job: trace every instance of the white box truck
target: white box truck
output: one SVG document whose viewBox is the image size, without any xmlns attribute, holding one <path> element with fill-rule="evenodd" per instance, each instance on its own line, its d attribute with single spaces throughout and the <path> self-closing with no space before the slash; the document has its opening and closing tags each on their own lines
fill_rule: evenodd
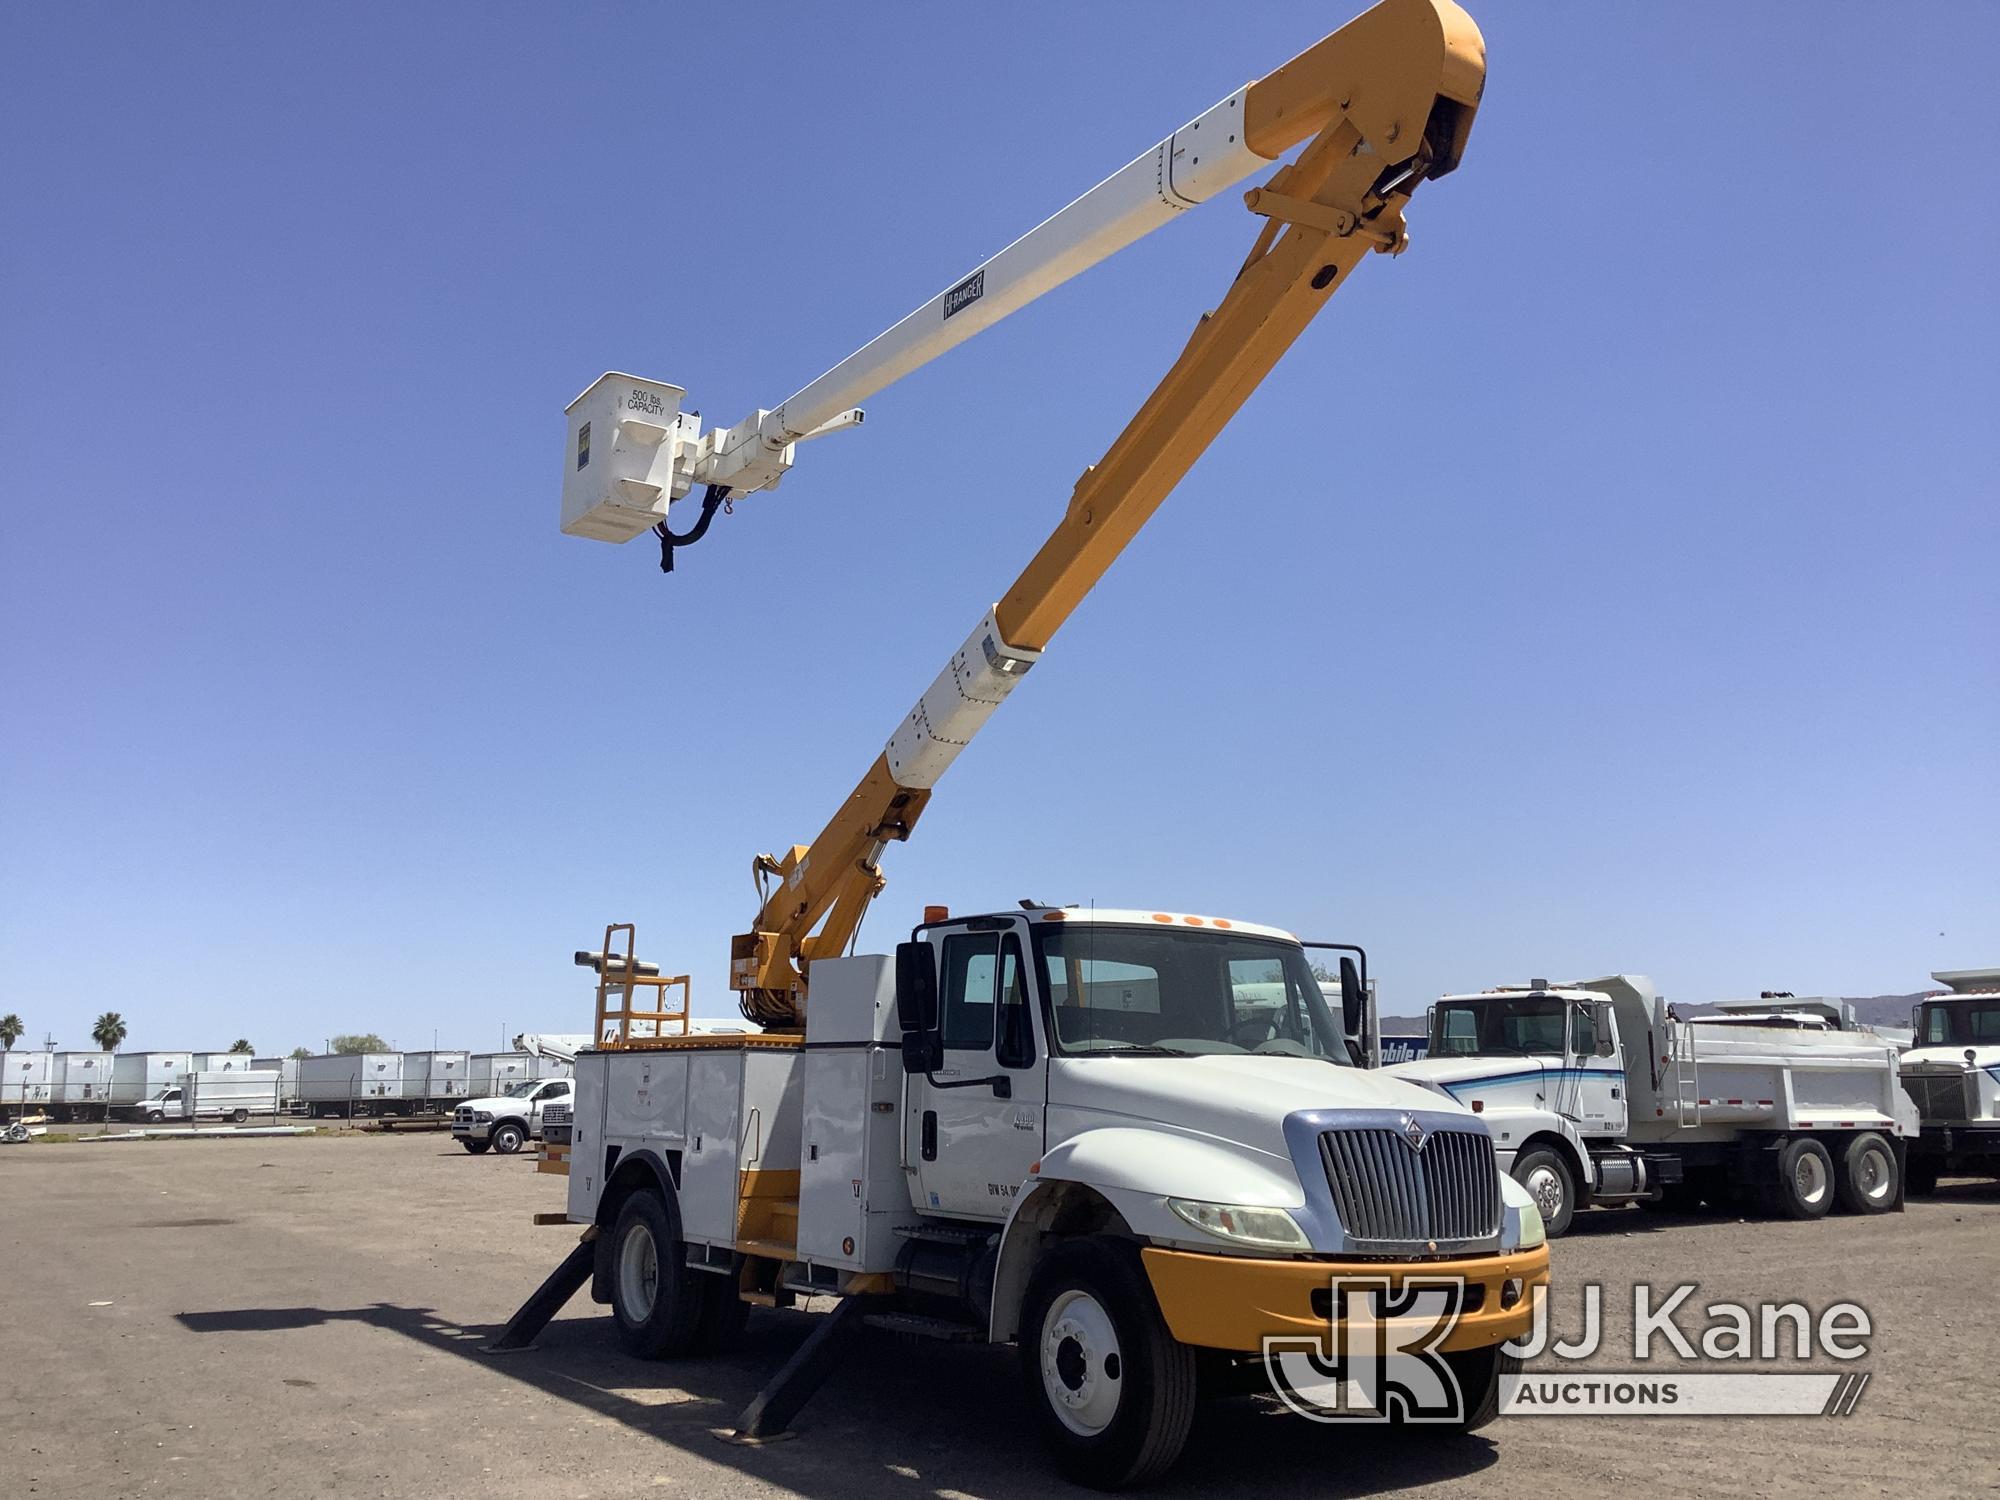
<svg viewBox="0 0 2000 1500">
<path fill-rule="evenodd" d="M 1643 1203 L 1673 1209 L 1733 1201 L 1750 1191 L 1775 1211 L 1797 1218 L 1820 1218 L 1836 1204 L 1871 1214 L 1900 1206 L 1905 1143 L 1916 1134 L 1916 1115 L 1898 1083 L 1896 1047 L 1873 1033 L 1743 1024 L 1740 1017 L 1682 1021 L 1643 976 L 1618 975 L 1558 985 L 1546 983 L 1445 997 L 1430 1009 L 1427 1057 L 1386 1070 L 1470 1107 L 1493 1133 L 1501 1166 L 1533 1194 L 1551 1236 L 1562 1234 L 1581 1204 Z"/>
<path fill-rule="evenodd" d="M 1910 1150 L 1908 1172 L 1910 1191 L 1925 1194 L 1934 1191 L 1940 1175 L 2000 1176 L 2000 968 L 1932 972 L 1947 993 L 1922 1000 L 1913 1008 L 1914 1044 L 1902 1057 L 1902 1082 L 1920 1116 L 1920 1131 Z"/>
<path fill-rule="evenodd" d="M 1330 1013 L 1301 943 L 1276 929 L 1172 914 L 1041 909 L 925 923 L 895 955 L 817 959 L 805 1033 L 652 1037 L 578 1055 L 567 1217 L 594 1228 L 591 1292 L 611 1306 L 620 1342 L 640 1357 L 676 1357 L 725 1343 L 749 1302 L 780 1305 L 806 1293 L 858 1298 L 866 1316 L 910 1333 L 1018 1345 L 1038 1422 L 1068 1471 L 1093 1482 L 1124 1482 L 1153 1432 L 1183 1425 L 1198 1363 L 1227 1379 L 1256 1368 L 1265 1335 L 1327 1336 L 1336 1314 L 1329 1286 L 1336 1275 L 1462 1277 L 1466 1310 L 1441 1346 L 1464 1392 L 1463 1427 L 1485 1422 L 1509 1360 L 1500 1344 L 1526 1329 L 1549 1256 L 1532 1199 L 1497 1168 L 1492 1137 L 1464 1106 L 1366 1065 L 1363 991 Z"/>
<path fill-rule="evenodd" d="M 299 1097 L 309 1115 L 315 1118 L 354 1118 L 411 1113 L 409 1102 L 403 1095 L 403 1054 L 391 1053 L 321 1054 L 299 1060 Z"/>
<path fill-rule="evenodd" d="M 186 1120 L 225 1119 L 241 1124 L 256 1115 L 275 1117 L 282 1105 L 282 1073 L 276 1070 L 228 1069 L 195 1071 L 182 1075 L 161 1102 L 171 1106 L 167 1117 Z"/>
</svg>

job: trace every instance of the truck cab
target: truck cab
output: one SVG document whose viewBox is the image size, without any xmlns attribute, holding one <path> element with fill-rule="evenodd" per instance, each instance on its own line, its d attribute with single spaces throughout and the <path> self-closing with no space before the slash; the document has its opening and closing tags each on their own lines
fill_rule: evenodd
<svg viewBox="0 0 2000 1500">
<path fill-rule="evenodd" d="M 1902 1082 L 1920 1116 L 1920 1131 L 1910 1150 L 1909 1178 L 1912 1192 L 1932 1192 L 1940 1174 L 2000 1176 L 2000 970 L 1938 972 L 1933 977 L 1952 986 L 1952 992 L 1923 1000 L 1913 1010 L 1914 1041 L 1901 1058 Z"/>
<path fill-rule="evenodd" d="M 570 1103 L 573 1091 L 572 1080 L 565 1078 L 524 1081 L 499 1095 L 468 1100 L 455 1108 L 451 1125 L 452 1137 L 471 1154 L 483 1154 L 490 1149 L 503 1154 L 517 1154 L 529 1140 L 542 1138 L 543 1109 L 553 1102 Z"/>
</svg>

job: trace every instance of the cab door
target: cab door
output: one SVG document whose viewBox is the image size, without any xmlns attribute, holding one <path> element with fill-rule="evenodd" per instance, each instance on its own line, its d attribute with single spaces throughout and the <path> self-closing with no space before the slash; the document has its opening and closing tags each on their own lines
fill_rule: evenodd
<svg viewBox="0 0 2000 1500">
<path fill-rule="evenodd" d="M 911 1074 L 906 1099 L 906 1161 L 916 1173 L 915 1205 L 921 1211 L 965 1218 L 1003 1220 L 1042 1150 L 1046 1093 L 1045 1054 L 1027 959 L 1026 925 L 1014 918 L 996 918 L 929 933 L 936 965 L 941 1064 L 928 1074 Z"/>
<path fill-rule="evenodd" d="M 1624 1135 L 1628 1120 L 1624 1070 L 1620 1068 L 1613 1008 L 1605 1004 L 1575 1004 L 1570 1009 L 1568 1070 L 1573 1083 L 1574 1117 L 1584 1135 Z"/>
</svg>

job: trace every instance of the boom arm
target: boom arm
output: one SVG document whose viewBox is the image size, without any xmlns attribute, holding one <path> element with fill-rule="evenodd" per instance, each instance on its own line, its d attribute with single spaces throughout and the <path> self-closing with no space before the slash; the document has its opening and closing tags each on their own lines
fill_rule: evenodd
<svg viewBox="0 0 2000 1500">
<path fill-rule="evenodd" d="M 760 879 L 773 879 L 752 930 L 732 942 L 731 983 L 749 1017 L 776 1026 L 801 1024 L 811 962 L 843 951 L 884 881 L 878 861 L 886 842 L 908 838 L 942 772 L 1041 654 L 1056 631 L 1369 249 L 1398 253 L 1407 244 L 1402 211 L 1419 182 L 1457 166 L 1484 86 L 1484 49 L 1477 27 L 1451 0 L 1386 0 L 1201 118 L 1200 127 L 1239 105 L 1243 146 L 1267 161 L 1304 141 L 1298 158 L 1245 200 L 1266 221 L 1241 271 L 1216 309 L 1201 319 L 1179 358 L 1103 458 L 1080 477 L 1060 524 L 997 604 L 983 617 L 813 844 L 757 860 Z M 794 432 L 872 381 L 876 388 L 943 350 L 923 346 L 913 333 L 930 304 L 780 407 L 778 436 Z M 1044 285 L 991 312 L 988 322 L 1048 287 Z M 1165 162 L 1191 126 L 1160 147 Z M 1107 189 L 1150 159 L 1144 157 L 1104 184 Z M 990 268 L 1033 239 L 1032 234 L 989 262 Z"/>
</svg>

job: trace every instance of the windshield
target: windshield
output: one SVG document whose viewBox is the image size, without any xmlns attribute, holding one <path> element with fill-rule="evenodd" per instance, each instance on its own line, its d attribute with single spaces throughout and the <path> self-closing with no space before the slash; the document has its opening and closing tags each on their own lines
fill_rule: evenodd
<svg viewBox="0 0 2000 1500">
<path fill-rule="evenodd" d="M 1060 1053 L 1218 1054 L 1255 1053 L 1349 1062 L 1342 1031 L 1330 1013 L 1302 948 L 1282 940 L 1233 935 L 1213 929 L 1135 928 L 1093 923 L 1068 926 L 1038 922 L 1033 929 L 1035 959 L 1050 1010 L 1051 1032 Z"/>
<path fill-rule="evenodd" d="M 1929 1003 L 1921 1007 L 1915 1045 L 1919 1047 L 1988 1045 L 2000 1043 L 2000 1000 L 1976 1003 Z"/>
<path fill-rule="evenodd" d="M 516 1085 L 506 1090 L 502 1096 L 508 1098 L 525 1098 L 539 1087 L 539 1080 L 530 1080 Z"/>
<path fill-rule="evenodd" d="M 1433 1055 L 1536 1054 L 1562 1055 L 1566 1002 L 1560 999 L 1523 997 L 1440 1003 L 1436 1009 L 1436 1037 L 1432 1049 Z"/>
</svg>

